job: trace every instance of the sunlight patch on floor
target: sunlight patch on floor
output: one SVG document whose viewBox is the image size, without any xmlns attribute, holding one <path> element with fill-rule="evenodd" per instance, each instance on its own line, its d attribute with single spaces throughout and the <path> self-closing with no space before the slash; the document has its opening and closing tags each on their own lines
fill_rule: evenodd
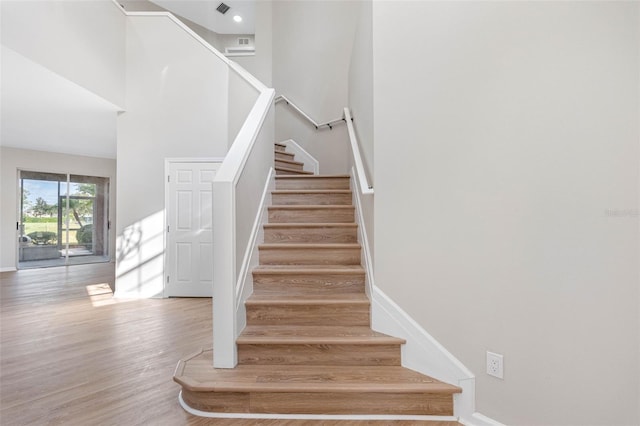
<svg viewBox="0 0 640 426">
<path fill-rule="evenodd" d="M 111 305 L 128 301 L 127 299 L 117 299 L 113 297 L 113 293 L 109 284 L 105 283 L 99 283 L 85 286 L 85 289 L 88 295 L 93 307 L 98 307 Z"/>
</svg>

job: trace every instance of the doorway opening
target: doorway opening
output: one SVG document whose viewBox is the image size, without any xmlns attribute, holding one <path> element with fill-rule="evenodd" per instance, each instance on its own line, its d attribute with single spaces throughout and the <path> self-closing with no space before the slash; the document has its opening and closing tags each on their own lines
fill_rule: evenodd
<svg viewBox="0 0 640 426">
<path fill-rule="evenodd" d="M 109 234 L 108 206 L 109 178 L 69 174 L 26 171 L 20 170 L 19 175 L 19 187 L 18 258 L 18 269 L 104 262 L 110 261 L 108 248 Z"/>
</svg>

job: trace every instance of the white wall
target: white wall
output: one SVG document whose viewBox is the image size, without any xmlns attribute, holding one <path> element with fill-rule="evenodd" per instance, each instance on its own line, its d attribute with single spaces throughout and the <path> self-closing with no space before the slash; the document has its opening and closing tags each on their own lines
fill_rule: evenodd
<svg viewBox="0 0 640 426">
<path fill-rule="evenodd" d="M 229 123 L 228 124 L 228 146 L 230 147 L 248 116 L 258 97 L 259 93 L 257 89 L 251 85 L 242 77 L 236 72 L 230 71 L 228 79 L 228 107 L 227 111 Z"/>
<path fill-rule="evenodd" d="M 361 153 L 369 181 L 373 186 L 374 150 L 373 117 L 373 108 L 374 104 L 373 93 L 373 55 L 372 0 L 359 1 L 360 8 L 350 61 L 348 77 L 348 105 L 352 114 L 354 127 L 358 136 Z"/>
<path fill-rule="evenodd" d="M 45 172 L 68 173 L 83 175 L 105 177 L 110 178 L 109 211 L 109 218 L 114 225 L 116 214 L 116 160 L 110 159 L 71 155 L 40 151 L 27 150 L 5 147 L 0 147 L 0 230 L 0 270 L 10 270 L 15 268 L 17 264 L 16 259 L 17 238 L 16 223 L 19 219 L 18 207 L 18 170 L 40 171 Z M 115 227 L 112 226 L 109 235 L 109 252 L 112 259 L 114 259 L 115 249 Z"/>
<path fill-rule="evenodd" d="M 374 101 L 373 96 L 373 35 L 372 0 L 359 1 L 358 20 L 351 53 L 348 76 L 348 104 L 353 118 L 353 122 L 364 167 L 370 185 L 374 186 L 374 147 L 373 114 Z M 368 195 L 361 198 L 361 206 L 367 238 L 372 256 L 375 252 L 374 213 L 374 196 Z"/>
<path fill-rule="evenodd" d="M 125 58 L 124 54 L 125 34 L 125 18 L 114 4 L 109 0 L 89 1 L 72 0 L 58 1 L 21 1 L 3 0 L 0 4 L 2 14 L 1 37 L 4 45 L 116 105 L 124 107 Z M 80 62 L 77 58 L 84 58 Z"/>
<path fill-rule="evenodd" d="M 272 15 L 273 13 L 272 0 L 263 0 L 256 3 L 256 14 L 255 37 L 256 54 L 252 57 L 237 57 L 232 59 L 245 68 L 266 86 L 273 87 L 272 69 L 273 43 Z"/>
<path fill-rule="evenodd" d="M 624 425 L 639 424 L 640 339 L 638 262 L 639 116 L 639 2 L 373 2 L 373 16 L 376 284 L 476 374 L 477 410 L 506 424 L 521 425 Z M 505 355 L 505 380 L 485 375 L 485 351 L 489 350 Z"/>
<path fill-rule="evenodd" d="M 358 2 L 296 1 L 275 1 L 273 5 L 273 84 L 277 94 L 284 94 L 319 123 L 339 118 L 348 101 L 348 76 L 351 51 L 359 8 Z M 347 134 L 344 125 L 338 125 L 332 130 L 316 131 L 314 127 L 302 120 L 299 115 L 280 102 L 276 110 L 276 140 L 293 139 L 319 160 L 321 173 L 345 173 L 347 169 Z"/>
<path fill-rule="evenodd" d="M 116 274 L 116 294 L 120 296 L 140 296 L 145 297 L 162 296 L 164 180 L 164 159 L 170 157 L 225 157 L 228 144 L 228 89 L 229 73 L 227 65 L 166 17 L 129 17 L 127 27 L 127 111 L 118 118 L 118 225 L 117 229 L 119 250 Z"/>
</svg>

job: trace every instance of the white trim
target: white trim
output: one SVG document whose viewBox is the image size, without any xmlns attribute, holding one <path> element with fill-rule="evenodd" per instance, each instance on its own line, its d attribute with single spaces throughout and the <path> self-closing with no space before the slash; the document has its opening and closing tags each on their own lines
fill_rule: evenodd
<svg viewBox="0 0 640 426">
<path fill-rule="evenodd" d="M 250 271 L 259 264 L 259 257 L 258 245 L 263 239 L 263 224 L 268 222 L 268 213 L 267 206 L 271 204 L 270 195 L 275 186 L 275 170 L 271 167 L 267 176 L 261 198 L 259 210 L 256 216 L 249 239 L 241 267 L 236 287 L 236 330 L 236 339 L 246 325 L 246 312 L 244 303 L 253 291 L 253 279 Z"/>
<path fill-rule="evenodd" d="M 15 267 L 2 267 L 4 268 L 0 268 L 0 272 L 16 272 L 17 270 L 17 268 Z"/>
<path fill-rule="evenodd" d="M 175 162 L 196 163 L 222 163 L 226 157 L 171 157 L 169 158 L 165 158 L 165 167 L 168 162 L 175 163 Z M 165 168 L 165 173 L 169 170 Z"/>
<path fill-rule="evenodd" d="M 182 396 L 182 391 L 180 391 L 178 398 L 180 404 L 184 410 L 193 415 L 201 417 L 212 418 L 239 419 L 260 419 L 303 420 L 321 420 L 334 421 L 338 420 L 385 421 L 399 420 L 410 421 L 457 421 L 457 417 L 451 416 L 408 415 L 339 415 L 317 414 L 278 414 L 256 413 L 243 413 L 207 412 L 192 408 L 185 402 Z"/>
<path fill-rule="evenodd" d="M 475 410 L 475 376 L 456 358 L 434 338 L 429 334 L 379 288 L 375 284 L 372 288 L 372 328 L 380 332 L 405 339 L 406 343 L 402 348 L 402 366 L 406 367 L 445 382 L 461 386 L 463 392 L 454 396 L 454 406 L 455 414 L 464 418 L 471 415 Z"/>
<path fill-rule="evenodd" d="M 348 131 L 350 145 L 357 174 L 357 178 L 359 182 L 360 190 L 363 195 L 370 195 L 374 193 L 373 186 L 369 182 L 367 178 L 359 148 L 359 146 L 352 121 L 349 108 L 344 108 L 344 115 Z"/>
<path fill-rule="evenodd" d="M 290 139 L 277 143 L 285 145 L 290 149 L 289 153 L 295 154 L 296 160 L 304 163 L 303 170 L 312 172 L 317 175 L 319 172 L 319 161 L 298 144 L 298 143 L 291 139 Z"/>
<path fill-rule="evenodd" d="M 379 288 L 374 285 L 372 289 L 373 317 L 372 321 L 375 329 L 384 333 L 388 333 L 408 339 L 405 348 L 411 349 L 405 354 L 403 350 L 403 366 L 406 355 L 413 369 L 419 368 L 424 371 L 425 367 L 421 364 L 428 360 L 427 375 L 451 383 L 459 380 L 475 378 L 472 372 L 468 369 L 443 346 L 425 330 Z M 414 354 L 414 345 L 416 350 L 420 350 L 415 359 L 410 356 Z"/>
<path fill-rule="evenodd" d="M 497 421 L 481 414 L 481 413 L 476 412 L 471 415 L 471 419 L 459 419 L 458 422 L 466 426 L 505 426 L 504 424 Z"/>
<path fill-rule="evenodd" d="M 167 247 L 167 234 L 166 229 L 169 224 L 167 211 L 169 198 L 170 198 L 168 177 L 170 174 L 170 165 L 173 163 L 221 163 L 224 161 L 224 157 L 173 157 L 164 159 L 164 199 L 163 222 L 163 285 L 162 298 L 168 298 L 167 291 L 167 277 L 169 270 L 167 262 L 168 258 Z"/>
<path fill-rule="evenodd" d="M 361 261 L 363 263 L 366 274 L 365 275 L 365 289 L 368 296 L 372 298 L 374 283 L 374 276 L 373 263 L 362 209 L 361 192 L 357 189 L 358 182 L 355 178 L 355 168 L 351 167 L 351 184 L 356 213 L 356 218 L 358 225 L 358 239 L 360 242 L 362 248 Z"/>
</svg>

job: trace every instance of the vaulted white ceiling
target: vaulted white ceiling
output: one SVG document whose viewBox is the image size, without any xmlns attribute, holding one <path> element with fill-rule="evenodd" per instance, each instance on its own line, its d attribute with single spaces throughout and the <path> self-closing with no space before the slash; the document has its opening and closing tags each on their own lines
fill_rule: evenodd
<svg viewBox="0 0 640 426">
<path fill-rule="evenodd" d="M 6 47 L 2 46 L 0 54 L 2 61 L 1 84 L 0 141 L 3 146 L 97 157 L 116 158 L 116 131 L 117 107 L 100 97 Z"/>
<path fill-rule="evenodd" d="M 220 34 L 255 34 L 255 0 L 150 0 L 154 3 L 174 13 L 190 20 L 210 30 Z M 222 2 L 231 8 L 224 15 L 216 10 L 216 9 Z M 242 17 L 242 22 L 234 22 L 233 17 L 237 15 Z"/>
</svg>

